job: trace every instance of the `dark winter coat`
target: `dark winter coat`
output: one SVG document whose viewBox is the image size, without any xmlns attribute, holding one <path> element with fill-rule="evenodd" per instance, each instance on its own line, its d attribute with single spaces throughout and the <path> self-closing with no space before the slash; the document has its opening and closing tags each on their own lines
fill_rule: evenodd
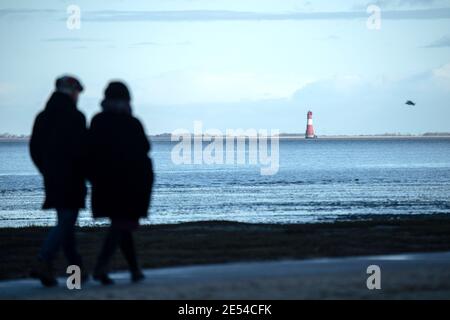
<svg viewBox="0 0 450 320">
<path fill-rule="evenodd" d="M 140 121 L 129 114 L 107 111 L 103 111 L 93 118 L 88 134 L 88 155 L 89 179 L 92 184 L 92 209 L 94 217 L 104 217 L 134 219 L 147 216 L 150 202 L 150 197 L 153 184 L 153 172 L 151 160 L 148 156 L 150 145 Z"/>
<path fill-rule="evenodd" d="M 44 110 L 36 117 L 30 142 L 30 153 L 33 161 L 43 176 L 44 180 L 45 194 L 44 209 L 55 208 L 67 208 L 76 209 L 85 207 L 86 188 L 84 171 L 85 139 L 87 131 L 85 117 L 76 107 L 72 99 L 66 94 L 54 92 L 48 101 Z"/>
</svg>

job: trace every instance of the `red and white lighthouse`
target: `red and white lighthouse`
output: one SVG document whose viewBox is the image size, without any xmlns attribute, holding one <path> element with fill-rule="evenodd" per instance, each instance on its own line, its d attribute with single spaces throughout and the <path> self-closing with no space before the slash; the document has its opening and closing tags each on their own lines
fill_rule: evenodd
<svg viewBox="0 0 450 320">
<path fill-rule="evenodd" d="M 306 129 L 305 138 L 309 139 L 312 138 L 316 138 L 316 136 L 314 132 L 312 116 L 312 112 L 310 111 L 308 111 L 307 116 L 307 125 Z"/>
</svg>

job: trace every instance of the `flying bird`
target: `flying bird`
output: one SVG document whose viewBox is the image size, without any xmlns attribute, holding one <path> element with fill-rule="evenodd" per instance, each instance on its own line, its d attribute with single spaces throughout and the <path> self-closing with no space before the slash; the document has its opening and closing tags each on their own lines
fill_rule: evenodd
<svg viewBox="0 0 450 320">
<path fill-rule="evenodd" d="M 407 100 L 405 104 L 411 106 L 415 106 L 415 103 L 410 100 Z"/>
</svg>

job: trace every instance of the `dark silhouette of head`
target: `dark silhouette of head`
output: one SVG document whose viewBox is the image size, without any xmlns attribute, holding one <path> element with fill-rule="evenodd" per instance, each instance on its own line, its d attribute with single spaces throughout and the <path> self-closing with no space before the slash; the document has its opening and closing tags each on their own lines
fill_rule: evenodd
<svg viewBox="0 0 450 320">
<path fill-rule="evenodd" d="M 59 92 L 69 95 L 73 100 L 75 104 L 79 101 L 78 100 L 79 95 L 83 90 L 84 89 L 79 80 L 72 76 L 65 75 L 56 79 L 55 86 L 56 91 Z"/>
<path fill-rule="evenodd" d="M 126 85 L 122 82 L 116 81 L 112 81 L 114 82 L 110 82 L 105 90 L 105 99 L 112 100 L 124 100 L 130 102 L 131 98 L 130 93 Z"/>
<path fill-rule="evenodd" d="M 126 113 L 131 114 L 131 105 L 130 107 L 131 96 L 129 91 L 127 87 L 123 82 L 117 81 L 113 81 L 108 84 L 105 90 L 104 95 L 104 99 L 101 104 L 104 111 L 120 113 Z"/>
</svg>

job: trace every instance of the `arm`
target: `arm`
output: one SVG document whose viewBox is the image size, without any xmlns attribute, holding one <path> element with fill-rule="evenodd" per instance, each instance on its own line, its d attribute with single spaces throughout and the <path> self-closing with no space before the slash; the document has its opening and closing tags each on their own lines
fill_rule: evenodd
<svg viewBox="0 0 450 320">
<path fill-rule="evenodd" d="M 142 145 L 144 149 L 145 154 L 147 155 L 151 148 L 150 141 L 149 141 L 144 129 L 142 125 L 139 120 L 135 119 L 138 125 L 139 145 Z M 149 180 L 150 186 L 150 192 L 153 188 L 154 176 L 153 167 L 151 159 L 147 157 L 148 161 L 148 171 L 150 182 Z"/>
<path fill-rule="evenodd" d="M 88 153 L 87 138 L 88 132 L 87 130 L 86 119 L 84 115 L 80 113 L 80 117 L 77 132 L 78 137 L 79 141 L 79 155 L 80 167 L 83 174 L 86 179 L 88 178 Z"/>
<path fill-rule="evenodd" d="M 136 125 L 137 131 L 138 141 L 138 145 L 142 147 L 146 155 L 151 149 L 151 146 L 147 136 L 145 133 L 145 131 L 141 123 L 138 119 L 135 118 Z"/>
<path fill-rule="evenodd" d="M 43 134 L 44 136 L 44 127 L 42 118 L 41 114 L 36 117 L 35 122 L 33 126 L 32 133 L 29 144 L 29 149 L 31 157 L 33 162 L 41 173 L 43 172 L 42 150 L 44 147 Z"/>
</svg>

